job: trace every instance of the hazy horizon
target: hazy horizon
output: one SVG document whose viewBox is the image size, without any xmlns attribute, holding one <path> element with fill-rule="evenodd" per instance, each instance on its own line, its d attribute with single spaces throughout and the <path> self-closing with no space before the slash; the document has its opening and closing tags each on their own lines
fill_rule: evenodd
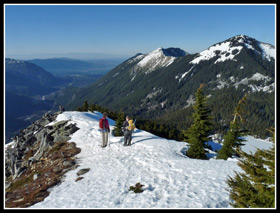
<svg viewBox="0 0 280 213">
<path fill-rule="evenodd" d="M 107 54 L 89 53 L 69 53 L 67 54 L 44 54 L 24 55 L 5 55 L 5 58 L 10 58 L 20 60 L 25 60 L 40 59 L 44 59 L 63 58 L 74 59 L 87 61 L 92 60 L 121 60 L 129 58 L 130 56 L 126 57 L 126 56 L 121 57 L 121 56 Z"/>
</svg>

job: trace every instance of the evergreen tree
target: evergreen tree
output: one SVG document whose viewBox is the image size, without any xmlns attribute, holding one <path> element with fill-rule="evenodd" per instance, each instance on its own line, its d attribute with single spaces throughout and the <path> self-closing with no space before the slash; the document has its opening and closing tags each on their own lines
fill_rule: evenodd
<svg viewBox="0 0 280 213">
<path fill-rule="evenodd" d="M 222 159 L 226 160 L 233 155 L 236 154 L 238 155 L 235 150 L 236 149 L 245 144 L 241 143 L 246 140 L 242 139 L 242 137 L 246 135 L 247 131 L 243 130 L 240 130 L 239 121 L 238 123 L 238 118 L 240 118 L 240 121 L 243 122 L 245 121 L 243 115 L 245 112 L 243 109 L 242 105 L 245 103 L 246 99 L 246 94 L 239 102 L 237 106 L 234 111 L 234 117 L 233 121 L 230 122 L 230 129 L 225 136 L 223 146 L 218 152 L 217 159 Z"/>
<path fill-rule="evenodd" d="M 158 133 L 158 128 L 156 123 L 153 123 L 153 126 L 152 133 Z"/>
<path fill-rule="evenodd" d="M 149 122 L 148 120 L 145 124 L 145 128 L 144 126 L 145 131 L 152 132 L 154 125 L 153 127 L 153 122 L 149 120 Z"/>
<path fill-rule="evenodd" d="M 254 154 L 248 154 L 240 150 L 239 151 L 241 158 L 239 160 L 238 164 L 242 169 L 246 173 L 239 173 L 235 172 L 236 175 L 234 179 L 230 177 L 227 181 L 227 183 L 230 188 L 230 196 L 235 202 L 230 204 L 236 208 L 275 208 L 275 141 L 272 148 L 268 150 L 262 150 L 258 149 Z M 275 140 L 275 135 L 273 131 L 273 140 Z"/>
<path fill-rule="evenodd" d="M 173 128 L 169 130 L 168 138 L 171 139 L 175 139 L 176 137 L 176 130 Z"/>
<path fill-rule="evenodd" d="M 191 158 L 200 159 L 207 159 L 204 148 L 204 144 L 205 142 L 210 140 L 209 135 L 209 134 L 212 129 L 212 118 L 210 115 L 211 111 L 208 107 L 206 101 L 207 103 L 207 97 L 203 94 L 202 90 L 204 86 L 205 85 L 201 84 L 196 93 L 196 102 L 193 106 L 194 112 L 191 117 L 193 119 L 193 123 L 188 130 L 182 132 L 184 133 L 185 139 L 189 146 L 189 148 L 186 153 L 187 156 Z"/>
<path fill-rule="evenodd" d="M 75 110 L 81 112 L 83 111 L 81 107 L 79 107 Z"/>
<path fill-rule="evenodd" d="M 83 111 L 87 112 L 89 109 L 89 105 L 87 101 L 87 99 L 84 103 L 83 107 L 82 108 Z"/>
<path fill-rule="evenodd" d="M 117 118 L 115 127 L 113 131 L 114 136 L 123 136 L 123 133 L 121 128 L 122 128 L 123 123 L 125 120 L 125 115 L 123 111 L 121 109 L 119 113 L 118 112 L 118 116 Z"/>
<path fill-rule="evenodd" d="M 96 105 L 92 104 L 89 106 L 89 110 L 92 112 L 94 112 L 95 108 L 95 106 Z"/>
<path fill-rule="evenodd" d="M 160 137 L 163 137 L 164 135 L 165 127 L 162 123 L 161 125 L 160 123 L 159 130 Z"/>
<path fill-rule="evenodd" d="M 97 105 L 96 104 L 95 109 L 96 111 L 101 112 L 102 110 L 101 106 Z"/>
</svg>

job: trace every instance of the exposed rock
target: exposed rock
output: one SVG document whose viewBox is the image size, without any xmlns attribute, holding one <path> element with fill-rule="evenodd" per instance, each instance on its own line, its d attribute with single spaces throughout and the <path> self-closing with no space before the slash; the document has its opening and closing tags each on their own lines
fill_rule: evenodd
<svg viewBox="0 0 280 213">
<path fill-rule="evenodd" d="M 84 174 L 88 172 L 89 172 L 90 168 L 84 168 L 86 169 L 82 169 L 77 172 L 78 177 L 79 176 Z"/>
<path fill-rule="evenodd" d="M 6 177 L 12 175 L 14 179 L 22 173 L 24 166 L 31 165 L 42 157 L 46 151 L 52 147 L 54 143 L 61 141 L 67 141 L 70 139 L 70 135 L 79 129 L 75 124 L 67 125 L 68 121 L 66 120 L 58 122 L 54 125 L 46 126 L 48 124 L 54 121 L 59 113 L 49 114 L 45 113 L 41 119 L 36 121 L 25 129 L 21 130 L 19 134 L 14 137 L 15 142 L 13 147 L 10 146 L 6 151 L 5 162 L 6 171 L 5 173 Z M 26 156 L 30 149 L 31 146 L 33 151 L 36 150 L 35 154 L 28 158 L 29 162 L 22 165 L 22 159 Z M 33 146 L 39 142 L 39 147 Z"/>
<path fill-rule="evenodd" d="M 73 133 L 79 129 L 75 124 L 68 124 L 68 120 L 58 122 L 52 125 L 45 126 L 54 121 L 59 113 L 50 114 L 45 113 L 40 120 L 38 120 L 26 128 L 21 130 L 14 138 L 14 142 L 7 146 L 5 150 L 5 172 L 6 180 L 5 184 L 6 194 L 6 198 L 5 203 L 6 207 L 26 207 L 43 200 L 49 193 L 47 189 L 59 183 L 64 174 L 68 171 L 77 167 L 74 156 L 81 151 L 74 142 L 69 143 L 68 141 Z"/>
<path fill-rule="evenodd" d="M 73 166 L 77 163 L 73 160 L 69 160 L 71 161 L 64 161 L 63 164 L 65 166 Z"/>
<path fill-rule="evenodd" d="M 33 176 L 33 180 L 36 181 L 38 177 L 38 174 L 34 174 Z"/>
<path fill-rule="evenodd" d="M 15 200 L 11 202 L 18 203 L 16 202 L 21 202 L 25 199 L 24 198 L 20 198 L 22 199 Z"/>
<path fill-rule="evenodd" d="M 76 182 L 81 180 L 85 177 L 79 177 L 74 181 Z"/>
</svg>

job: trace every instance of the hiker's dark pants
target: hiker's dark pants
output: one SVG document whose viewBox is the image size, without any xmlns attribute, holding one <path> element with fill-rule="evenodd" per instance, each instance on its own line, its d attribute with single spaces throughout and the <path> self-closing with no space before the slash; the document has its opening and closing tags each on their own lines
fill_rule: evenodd
<svg viewBox="0 0 280 213">
<path fill-rule="evenodd" d="M 132 137 L 132 131 L 126 130 L 124 133 L 124 145 L 131 145 Z"/>
</svg>

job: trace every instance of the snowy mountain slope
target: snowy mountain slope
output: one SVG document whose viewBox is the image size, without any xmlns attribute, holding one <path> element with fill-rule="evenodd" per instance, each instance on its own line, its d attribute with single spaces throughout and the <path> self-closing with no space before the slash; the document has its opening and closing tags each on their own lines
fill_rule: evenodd
<svg viewBox="0 0 280 213">
<path fill-rule="evenodd" d="M 214 83 L 220 84 L 215 89 L 222 89 L 225 85 L 229 86 L 233 81 L 230 81 L 226 84 L 224 84 L 227 80 L 237 76 L 241 73 L 246 73 L 254 75 L 258 73 L 259 67 L 253 67 L 252 64 L 256 63 L 256 64 L 260 63 L 262 67 L 263 62 L 253 61 L 244 62 L 244 58 L 252 57 L 254 58 L 258 56 L 264 61 L 270 62 L 275 59 L 275 48 L 273 45 L 258 41 L 256 39 L 249 37 L 245 35 L 238 35 L 231 38 L 213 45 L 198 54 L 191 62 L 189 63 L 193 65 L 187 70 L 185 72 L 175 76 L 179 83 L 188 75 L 192 77 L 197 69 L 198 65 L 203 66 L 208 66 L 204 64 L 213 60 L 212 65 L 225 66 L 228 70 L 229 65 L 223 65 L 222 61 L 223 62 L 235 62 L 235 68 L 233 73 L 232 71 L 232 76 L 225 76 L 222 82 L 220 79 Z M 259 91 L 270 92 L 274 91 L 274 83 L 270 83 L 270 85 L 266 85 L 266 81 L 264 84 L 261 83 L 263 79 L 256 79 L 260 82 L 256 84 L 250 84 L 246 83 L 252 92 Z M 229 71 L 222 70 L 224 71 L 217 75 L 219 76 L 224 75 L 224 73 Z M 236 83 L 234 86 L 237 88 L 240 83 Z M 242 52 L 247 52 L 246 56 L 245 54 L 241 55 Z M 270 76 L 265 76 L 265 78 L 271 78 Z M 267 68 L 265 68 L 266 72 L 267 75 Z M 234 67 L 233 64 L 229 66 Z M 248 78 L 250 76 L 245 76 Z M 243 65 L 246 63 L 246 66 Z"/>
<path fill-rule="evenodd" d="M 159 48 L 145 55 L 144 56 L 141 60 L 142 61 L 138 62 L 134 69 L 134 72 L 139 72 L 137 71 L 145 70 L 145 72 L 146 74 L 155 70 L 159 68 L 166 67 L 173 63 L 174 61 L 177 57 L 181 57 L 187 55 L 188 53 L 178 48 L 169 48 L 165 49 L 163 48 Z"/>
<path fill-rule="evenodd" d="M 230 204 L 229 195 L 225 181 L 228 175 L 233 176 L 235 171 L 242 171 L 237 165 L 237 159 L 230 159 L 226 161 L 213 159 L 207 160 L 197 160 L 188 158 L 182 153 L 186 151 L 186 143 L 163 139 L 147 132 L 136 129 L 134 133 L 131 147 L 124 147 L 120 137 L 116 137 L 110 136 L 110 146 L 105 148 L 100 148 L 101 137 L 98 131 L 98 121 L 103 115 L 97 112 L 93 113 L 87 112 L 65 112 L 57 116 L 57 122 L 63 120 L 71 119 L 70 123 L 76 123 L 80 129 L 73 134 L 71 140 L 77 144 L 77 147 L 81 148 L 81 153 L 77 155 L 79 167 L 75 170 L 69 171 L 61 184 L 52 188 L 50 195 L 45 200 L 30 207 L 31 208 L 231 208 Z M 143 193 L 136 194 L 128 191 L 130 186 L 134 185 L 138 182 L 145 185 Z M 75 183 L 77 177 L 77 171 L 84 168 L 90 168 L 89 172 L 83 175 L 81 175 L 85 178 Z M 253 138 L 249 137 L 250 143 L 261 144 L 267 149 L 271 144 L 260 140 L 256 142 Z M 115 121 L 108 119 L 111 127 L 115 124 Z M 210 153 L 209 156 L 214 156 L 214 153 Z M 249 152 L 251 147 L 247 147 Z"/>
<path fill-rule="evenodd" d="M 276 52 L 275 47 L 270 44 L 265 43 L 261 42 L 260 42 L 259 46 L 262 50 L 261 54 L 262 54 L 263 57 L 270 61 L 271 59 L 269 58 L 274 58 L 275 60 L 275 56 Z"/>
<path fill-rule="evenodd" d="M 245 35 L 238 35 L 236 36 L 231 38 L 223 42 L 218 43 L 201 52 L 195 59 L 190 62 L 190 63 L 194 64 L 198 64 L 200 61 L 204 60 L 208 60 L 215 57 L 217 58 L 214 63 L 215 64 L 219 62 L 222 62 L 226 60 L 232 60 L 236 61 L 235 56 L 239 54 L 241 50 L 245 47 L 252 50 L 263 57 L 264 59 L 271 60 L 270 58 L 276 59 L 275 58 L 275 47 L 272 45 L 261 42 L 258 41 Z"/>
<path fill-rule="evenodd" d="M 234 52 L 237 54 L 239 53 L 242 48 L 241 46 L 236 47 L 232 47 L 230 46 L 230 42 L 222 42 L 224 43 L 214 45 L 208 48 L 208 49 L 201 52 L 198 57 L 197 57 L 189 63 L 195 64 L 199 64 L 198 63 L 203 60 L 208 60 L 210 59 L 218 56 L 218 59 L 213 63 L 215 64 L 218 62 L 222 62 L 226 60 L 233 59 L 234 57 L 233 51 Z"/>
</svg>

